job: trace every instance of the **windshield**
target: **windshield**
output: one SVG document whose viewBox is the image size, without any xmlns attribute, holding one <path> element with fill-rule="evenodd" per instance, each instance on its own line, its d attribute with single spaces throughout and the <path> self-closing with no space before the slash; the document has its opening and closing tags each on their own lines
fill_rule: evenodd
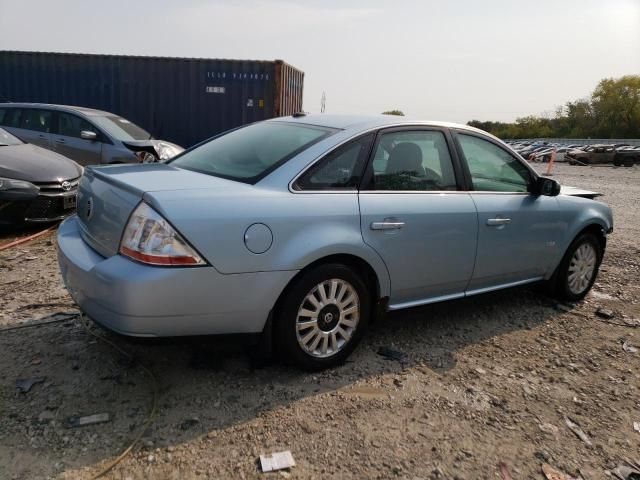
<svg viewBox="0 0 640 480">
<path fill-rule="evenodd" d="M 108 116 L 92 116 L 91 118 L 94 122 L 96 124 L 107 132 L 111 136 L 121 141 L 134 140 L 147 140 L 151 138 L 151 135 L 145 130 L 126 119 L 113 115 Z"/>
<path fill-rule="evenodd" d="M 261 122 L 231 131 L 201 145 L 176 158 L 171 165 L 203 173 L 248 183 L 254 183 L 284 162 L 299 152 L 333 133 L 334 129 L 314 126 L 281 122 Z"/>
<path fill-rule="evenodd" d="M 0 146 L 20 145 L 24 142 L 21 141 L 17 138 L 9 133 L 5 130 L 1 128 L 0 129 Z"/>
</svg>

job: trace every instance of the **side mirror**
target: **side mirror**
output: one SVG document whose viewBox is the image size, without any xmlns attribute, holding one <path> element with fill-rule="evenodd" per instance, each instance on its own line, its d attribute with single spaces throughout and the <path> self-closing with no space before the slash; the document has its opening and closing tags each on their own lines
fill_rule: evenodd
<svg viewBox="0 0 640 480">
<path fill-rule="evenodd" d="M 97 134 L 95 133 L 96 132 L 83 130 L 80 134 L 81 138 L 89 140 L 94 141 L 97 139 Z"/>
<path fill-rule="evenodd" d="M 538 195 L 551 196 L 555 196 L 559 195 L 561 188 L 560 184 L 556 181 L 550 178 L 544 177 L 538 177 L 536 181 L 533 186 L 531 193 Z"/>
</svg>

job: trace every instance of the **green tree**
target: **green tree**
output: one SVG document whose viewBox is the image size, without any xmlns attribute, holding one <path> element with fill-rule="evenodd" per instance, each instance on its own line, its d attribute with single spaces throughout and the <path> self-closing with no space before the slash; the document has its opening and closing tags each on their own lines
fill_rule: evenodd
<svg viewBox="0 0 640 480">
<path fill-rule="evenodd" d="M 598 136 L 610 138 L 627 138 L 640 136 L 640 76 L 627 75 L 618 79 L 603 79 L 593 92 L 591 102 L 596 122 L 595 128 Z"/>
<path fill-rule="evenodd" d="M 582 138 L 596 137 L 605 138 L 640 138 L 640 75 L 630 75 L 615 79 L 602 79 L 589 98 L 566 102 L 564 106 L 557 108 L 554 114 L 548 117 L 535 115 L 519 118 L 513 123 L 471 120 L 468 125 L 485 130 L 501 138 L 513 139 L 522 138 L 547 138 L 551 137 Z"/>
<path fill-rule="evenodd" d="M 389 115 L 404 116 L 404 113 L 400 110 L 390 110 L 388 111 L 382 112 L 382 114 Z"/>
</svg>

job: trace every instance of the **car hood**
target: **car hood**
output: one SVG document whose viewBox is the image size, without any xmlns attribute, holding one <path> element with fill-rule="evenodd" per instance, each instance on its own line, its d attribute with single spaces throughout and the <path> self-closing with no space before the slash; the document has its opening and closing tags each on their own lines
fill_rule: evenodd
<svg viewBox="0 0 640 480">
<path fill-rule="evenodd" d="M 595 192 L 574 187 L 570 186 L 562 185 L 561 187 L 560 194 L 563 195 L 574 196 L 592 199 L 604 195 L 601 193 Z"/>
<path fill-rule="evenodd" d="M 32 182 L 45 183 L 50 182 L 54 183 L 79 177 L 83 168 L 73 161 L 52 151 L 30 144 L 0 146 L 0 177 L 3 177 Z"/>
</svg>

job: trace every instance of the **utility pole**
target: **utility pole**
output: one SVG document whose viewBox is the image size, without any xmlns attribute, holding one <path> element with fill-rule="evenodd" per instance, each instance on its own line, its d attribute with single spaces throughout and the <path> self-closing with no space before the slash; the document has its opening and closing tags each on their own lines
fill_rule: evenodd
<svg viewBox="0 0 640 480">
<path fill-rule="evenodd" d="M 323 113 L 325 112 L 326 100 L 326 95 L 324 91 L 323 91 L 321 99 L 321 113 Z"/>
</svg>

